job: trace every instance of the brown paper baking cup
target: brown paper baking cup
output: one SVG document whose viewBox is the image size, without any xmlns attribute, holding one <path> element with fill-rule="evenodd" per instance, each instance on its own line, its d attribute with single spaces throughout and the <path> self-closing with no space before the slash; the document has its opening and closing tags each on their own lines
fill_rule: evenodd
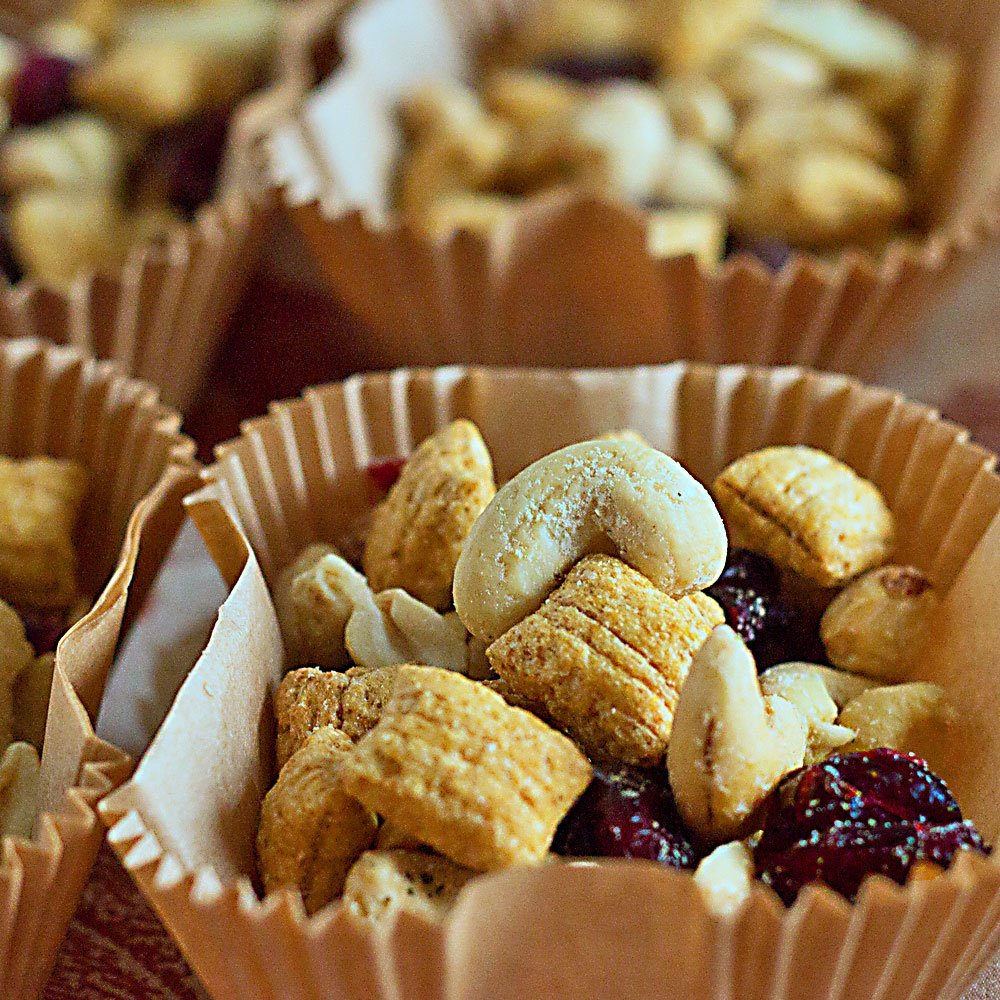
<svg viewBox="0 0 1000 1000">
<path fill-rule="evenodd" d="M 153 387 L 121 377 L 110 363 L 92 361 L 73 348 L 48 345 L 32 340 L 0 341 L 0 454 L 21 456 L 41 454 L 78 459 L 90 470 L 90 484 L 77 535 L 79 586 L 84 593 L 100 594 L 93 607 L 59 642 L 43 755 L 41 805 L 32 841 L 4 837 L 0 851 L 0 996 L 5 1000 L 33 1000 L 40 995 L 100 844 L 102 829 L 95 810 L 96 802 L 126 777 L 131 765 L 126 754 L 95 736 L 93 724 L 123 623 L 141 602 L 182 520 L 181 496 L 194 483 L 193 443 L 179 432 L 180 415 L 159 404 Z"/>
<path fill-rule="evenodd" d="M 266 582 L 309 541 L 342 539 L 368 510 L 371 485 L 364 468 L 375 459 L 408 453 L 424 437 L 456 416 L 470 417 L 482 428 L 502 480 L 551 449 L 615 428 L 633 427 L 707 481 L 731 458 L 766 444 L 804 442 L 837 454 L 879 485 L 904 526 L 898 558 L 919 564 L 947 593 L 936 643 L 921 673 L 947 686 L 964 720 L 950 746 L 930 748 L 929 757 L 952 783 L 965 809 L 992 840 L 1000 831 L 1000 736 L 994 721 L 1000 690 L 996 601 L 1000 554 L 1000 483 L 994 457 L 924 406 L 841 377 L 796 370 L 674 365 L 626 370 L 564 371 L 445 368 L 360 376 L 275 405 L 267 417 L 247 422 L 240 438 L 220 447 L 204 488 L 185 502 L 231 588 L 210 640 L 133 778 L 101 804 L 111 843 L 215 999 L 563 1000 L 654 997 L 693 1000 L 931 998 L 956 996 L 1000 945 L 1000 865 L 981 856 L 963 856 L 943 877 L 902 888 L 880 877 L 868 880 L 855 906 L 825 888 L 809 887 L 790 910 L 761 885 L 736 917 L 712 919 L 689 874 L 634 861 L 514 870 L 474 880 L 443 927 L 408 916 L 377 932 L 358 925 L 336 905 L 307 920 L 299 899 L 286 891 L 259 901 L 251 881 L 259 803 L 272 777 L 274 730 L 270 696 L 284 669 L 281 641 Z"/>
<path fill-rule="evenodd" d="M 94 356 L 115 360 L 124 372 L 157 384 L 166 404 L 186 410 L 202 386 L 220 341 L 256 261 L 275 202 L 268 190 L 260 141 L 272 121 L 287 111 L 309 86 L 276 69 L 273 86 L 248 98 L 235 112 L 221 174 L 219 196 L 199 209 L 193 222 L 176 228 L 166 240 L 134 247 L 123 267 L 110 273 L 82 273 L 65 295 L 26 279 L 12 287 L 0 277 L 0 337 L 40 336 L 64 344 L 74 344 Z M 0 27 L 23 31 L 66 5 L 58 0 L 0 0 Z"/>
<path fill-rule="evenodd" d="M 1000 241 L 1000 110 L 1000 8 L 991 0 L 875 0 L 872 6 L 885 10 L 926 38 L 952 43 L 967 61 L 972 77 L 949 181 L 936 191 L 931 214 L 934 230 L 914 246 L 898 242 L 877 260 L 848 252 L 834 265 L 799 253 L 777 274 L 745 255 L 731 258 L 715 271 L 698 267 L 693 257 L 659 260 L 648 253 L 643 211 L 568 192 L 528 199 L 513 217 L 488 238 L 464 234 L 433 242 L 393 220 L 388 201 L 393 163 L 403 145 L 394 114 L 400 95 L 427 77 L 456 76 L 469 69 L 470 43 L 537 1 L 361 0 L 338 22 L 338 3 L 327 3 L 327 18 L 312 17 L 307 49 L 337 34 L 342 61 L 332 76 L 279 124 L 270 142 L 273 180 L 336 293 L 365 324 L 372 367 L 453 363 L 572 365 L 625 365 L 683 358 L 703 361 L 809 365 L 866 377 L 879 373 L 889 350 L 915 328 L 934 302 L 957 294 L 961 275 Z"/>
</svg>

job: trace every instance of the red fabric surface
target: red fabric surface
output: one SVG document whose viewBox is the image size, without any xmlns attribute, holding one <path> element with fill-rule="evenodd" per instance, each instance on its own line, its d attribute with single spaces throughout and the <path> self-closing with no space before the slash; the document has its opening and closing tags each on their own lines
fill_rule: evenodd
<svg viewBox="0 0 1000 1000">
<path fill-rule="evenodd" d="M 240 419 L 265 412 L 268 401 L 296 395 L 304 386 L 334 379 L 366 367 L 357 347 L 356 327 L 324 295 L 308 285 L 263 278 L 256 282 L 240 307 L 220 353 L 210 385 L 186 425 L 198 441 L 203 459 L 211 459 L 211 446 L 238 433 Z M 45 1000 L 99 1000 L 135 998 L 154 1000 L 195 1000 L 200 997 L 195 980 L 175 946 L 111 854 L 103 850 L 45 994 Z M 948 417 L 972 428 L 975 437 L 990 448 L 1000 447 L 1000 385 L 972 383 L 953 394 L 943 408 Z"/>
</svg>

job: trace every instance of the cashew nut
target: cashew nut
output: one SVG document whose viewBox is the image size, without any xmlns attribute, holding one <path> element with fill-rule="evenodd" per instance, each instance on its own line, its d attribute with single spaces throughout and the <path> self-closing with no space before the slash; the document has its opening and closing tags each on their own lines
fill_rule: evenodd
<svg viewBox="0 0 1000 1000">
<path fill-rule="evenodd" d="M 779 695 L 762 695 L 753 658 L 736 633 L 727 626 L 718 626 L 696 655 L 678 701 L 668 753 L 669 777 L 679 811 L 689 827 L 705 841 L 718 842 L 741 835 L 754 812 L 783 776 L 803 764 L 808 730 L 799 710 Z"/>
<path fill-rule="evenodd" d="M 367 668 L 387 667 L 400 664 L 419 663 L 464 673 L 468 670 L 469 649 L 465 627 L 454 612 L 442 615 L 400 589 L 390 589 L 360 602 L 356 605 L 345 629 L 345 643 L 354 663 Z"/>
<path fill-rule="evenodd" d="M 716 917 L 726 917 L 737 911 L 750 896 L 755 870 L 753 855 L 749 847 L 743 841 L 734 841 L 720 845 L 700 861 L 694 875 L 694 880 L 702 894 L 706 907 Z"/>
<path fill-rule="evenodd" d="M 781 665 L 765 672 L 760 679 L 762 692 L 766 695 L 779 695 L 792 704 L 801 714 L 808 728 L 807 764 L 826 758 L 831 752 L 855 738 L 855 732 L 843 725 L 836 725 L 838 707 L 825 684 L 823 676 L 814 670 L 804 669 L 788 669 L 789 665 Z"/>
<path fill-rule="evenodd" d="M 857 735 L 851 743 L 842 748 L 842 752 L 862 751 L 880 747 L 889 747 L 903 751 L 917 751 L 943 727 L 947 726 L 954 718 L 954 710 L 947 702 L 944 690 L 935 684 L 915 682 L 894 686 L 873 688 L 863 693 L 849 703 L 840 714 L 839 724 L 854 729 Z"/>
<path fill-rule="evenodd" d="M 669 595 L 677 597 L 710 585 L 722 571 L 727 549 L 725 527 L 708 492 L 680 464 L 663 453 L 633 440 L 581 442 L 550 454 L 531 465 L 504 486 L 475 523 L 464 544 L 454 575 L 454 604 L 468 631 L 479 638 L 494 640 L 540 607 L 563 574 L 585 554 L 613 552 Z"/>
</svg>

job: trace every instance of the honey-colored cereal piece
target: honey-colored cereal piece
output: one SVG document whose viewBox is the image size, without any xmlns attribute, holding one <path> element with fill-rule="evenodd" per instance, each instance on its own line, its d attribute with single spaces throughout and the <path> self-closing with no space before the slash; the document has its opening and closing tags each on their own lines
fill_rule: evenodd
<svg viewBox="0 0 1000 1000">
<path fill-rule="evenodd" d="M 404 667 L 398 673 L 394 693 L 377 726 L 355 747 L 345 762 L 343 781 L 348 793 L 407 833 L 460 864 L 482 871 L 540 862 L 545 857 L 557 825 L 590 781 L 591 766 L 573 743 L 526 712 L 508 706 L 498 694 L 455 673 L 432 668 Z"/>
<path fill-rule="evenodd" d="M 291 756 L 303 746 L 313 732 L 327 726 L 336 726 L 353 740 L 359 740 L 376 724 L 391 693 L 398 667 L 370 669 L 353 668 L 345 673 L 323 671 L 313 668 L 299 668 L 286 675 L 275 696 L 275 709 L 277 728 L 277 762 L 279 771 Z"/>
<path fill-rule="evenodd" d="M 342 695 L 341 704 L 342 719 L 341 728 L 353 740 L 357 741 L 367 734 L 378 722 L 391 696 L 400 666 L 393 666 L 371 669 L 353 668 L 347 672 L 348 683 Z"/>
<path fill-rule="evenodd" d="M 317 730 L 329 726 L 340 727 L 343 716 L 342 702 L 344 693 L 350 681 L 344 673 L 308 667 L 290 671 L 283 679 L 274 696 L 276 727 L 276 759 L 279 772 L 295 753 L 303 747 L 311 734 Z"/>
<path fill-rule="evenodd" d="M 75 461 L 45 457 L 18 459 L 0 457 L 0 597 L 13 603 L 41 607 L 60 607 L 70 605 L 76 593 L 76 560 L 73 538 L 77 518 L 87 487 L 88 473 Z"/>
<path fill-rule="evenodd" d="M 343 764 L 352 745 L 350 738 L 331 725 L 316 731 L 283 768 L 277 782 L 266 795 L 262 807 L 257 842 L 259 866 L 265 890 L 271 892 L 284 887 L 296 888 L 301 891 L 307 913 L 314 913 L 340 894 L 349 870 L 355 861 L 375 840 L 378 819 L 345 792 L 342 781 Z"/>
<path fill-rule="evenodd" d="M 344 888 L 343 903 L 353 916 L 372 922 L 386 921 L 399 912 L 408 912 L 437 921 L 445 917 L 462 888 L 477 872 L 438 855 L 412 850 L 397 849 L 369 851 L 362 855 L 350 870 Z"/>
<path fill-rule="evenodd" d="M 955 720 L 956 714 L 940 685 L 921 682 L 903 684 L 869 689 L 850 702 L 841 713 L 838 723 L 855 731 L 856 737 L 841 752 L 869 750 L 878 747 L 889 747 L 906 752 L 919 752 Z"/>
<path fill-rule="evenodd" d="M 672 2 L 656 9 L 656 17 L 666 20 L 662 24 L 662 51 L 669 67 L 674 73 L 683 74 L 703 71 L 712 65 L 723 52 L 736 43 L 750 31 L 767 5 L 767 0 L 672 0 Z"/>
<path fill-rule="evenodd" d="M 690 829 L 702 840 L 717 843 L 745 834 L 755 812 L 784 775 L 803 764 L 807 742 L 807 726 L 800 712 L 781 696 L 762 694 L 752 656 L 735 632 L 727 626 L 718 626 L 696 655 L 677 706 L 668 754 L 668 771 L 679 812 Z"/>
<path fill-rule="evenodd" d="M 424 441 L 408 460 L 394 486 L 375 512 L 363 555 L 364 570 L 375 591 L 397 587 L 441 611 L 451 606 L 452 578 L 462 545 L 473 523 L 495 494 L 491 457 L 476 426 L 467 420 L 456 420 Z"/>
<path fill-rule="evenodd" d="M 10 234 L 15 253 L 27 272 L 44 285 L 65 292 L 81 272 L 111 268 L 124 259 L 128 249 L 123 226 L 123 210 L 117 198 L 106 190 L 85 190 L 36 188 L 20 194 L 10 202 Z"/>
<path fill-rule="evenodd" d="M 806 446 L 775 446 L 748 454 L 732 463 L 714 480 L 713 491 L 728 527 L 732 543 L 767 554 L 781 566 L 793 570 L 823 586 L 841 585 L 861 572 L 884 563 L 892 550 L 895 530 L 894 519 L 877 487 L 826 453 Z"/>
<path fill-rule="evenodd" d="M 930 581 L 919 569 L 907 566 L 885 566 L 864 574 L 839 593 L 825 611 L 820 624 L 820 635 L 831 663 L 844 670 L 883 681 L 900 682 L 910 679 L 910 673 L 923 648 L 941 600 Z"/>
<path fill-rule="evenodd" d="M 32 660 L 19 673 L 13 687 L 13 738 L 18 741 L 31 743 L 38 751 L 42 750 L 54 669 L 54 653 L 47 653 Z"/>
<path fill-rule="evenodd" d="M 162 128 L 182 122 L 207 109 L 235 99 L 252 83 L 255 67 L 232 55 L 174 41 L 136 39 L 113 46 L 105 58 L 78 71 L 74 79 L 76 95 L 82 105 L 109 117 L 149 129 Z"/>
<path fill-rule="evenodd" d="M 18 678 L 34 659 L 34 652 L 26 637 L 24 627 L 19 616 L 9 605 L 0 600 L 0 753 L 12 741 L 14 730 L 14 687 Z"/>
<path fill-rule="evenodd" d="M 400 829 L 390 822 L 384 822 L 380 825 L 374 848 L 380 851 L 389 851 L 394 850 L 417 851 L 428 850 L 424 844 Z"/>
<path fill-rule="evenodd" d="M 933 46 L 927 50 L 921 62 L 920 72 L 916 75 L 917 92 L 909 136 L 909 163 L 915 203 L 921 209 L 926 209 L 953 153 L 952 143 L 962 91 L 962 67 L 955 53 L 943 47 Z"/>
<path fill-rule="evenodd" d="M 638 572 L 612 556 L 594 555 L 580 561 L 539 610 L 502 636 L 487 652 L 491 665 L 520 697 L 539 705 L 591 755 L 650 767 L 662 762 L 670 736 L 674 710 L 694 654 L 725 616 L 717 603 L 701 592 L 677 599 L 666 596 Z"/>
<path fill-rule="evenodd" d="M 0 151 L 0 183 L 5 191 L 13 193 L 34 188 L 117 189 L 124 179 L 127 157 L 126 142 L 117 129 L 92 114 L 77 113 L 62 116 L 50 122 L 28 129 L 19 130 L 6 137 Z"/>
<path fill-rule="evenodd" d="M 345 628 L 356 607 L 371 602 L 372 596 L 366 579 L 339 555 L 332 545 L 318 543 L 306 547 L 291 565 L 280 573 L 274 588 L 274 599 L 288 658 L 293 663 L 311 663 L 328 668 L 339 668 L 349 662 L 345 641 Z"/>
<path fill-rule="evenodd" d="M 496 71 L 488 76 L 483 85 L 484 103 L 490 112 L 510 122 L 520 129 L 530 128 L 542 122 L 567 115 L 585 98 L 586 90 L 573 82 L 549 73 L 511 68 L 505 68 Z"/>
<path fill-rule="evenodd" d="M 0 837 L 15 836 L 30 838 L 38 805 L 40 772 L 40 762 L 38 752 L 30 743 L 17 742 L 9 745 L 0 757 Z"/>
<path fill-rule="evenodd" d="M 635 8 L 612 0 L 553 0 L 534 8 L 518 26 L 515 34 L 513 55 L 522 63 L 531 64 L 553 54 L 576 53 L 610 53 L 631 51 L 639 39 Z"/>
</svg>

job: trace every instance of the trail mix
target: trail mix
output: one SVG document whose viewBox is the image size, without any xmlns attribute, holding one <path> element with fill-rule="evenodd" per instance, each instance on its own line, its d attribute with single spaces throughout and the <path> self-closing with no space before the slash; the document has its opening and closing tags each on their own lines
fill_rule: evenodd
<svg viewBox="0 0 1000 1000">
<path fill-rule="evenodd" d="M 945 734 L 955 715 L 942 688 L 915 678 L 920 651 L 940 601 L 935 585 L 916 568 L 891 564 L 898 526 L 878 488 L 832 456 L 806 446 L 769 447 L 741 457 L 722 471 L 709 489 L 634 432 L 616 432 L 547 454 L 497 489 L 489 450 L 474 424 L 459 419 L 425 440 L 406 462 L 373 466 L 372 483 L 382 493 L 354 565 L 329 544 L 310 545 L 275 581 L 274 600 L 292 668 L 275 693 L 278 779 L 263 801 L 257 844 L 263 889 L 296 888 L 310 914 L 338 899 L 361 920 L 382 920 L 403 909 L 441 917 L 469 879 L 481 872 L 576 858 L 625 857 L 691 870 L 714 911 L 729 912 L 744 902 L 756 877 L 791 904 L 802 886 L 820 881 L 853 900 L 867 874 L 879 872 L 903 884 L 915 869 L 925 878 L 947 867 L 958 850 L 988 850 L 940 778 L 913 752 Z"/>
<path fill-rule="evenodd" d="M 665 257 L 691 253 L 711 267 L 728 251 L 743 250 L 778 268 L 794 247 L 826 254 L 852 246 L 879 253 L 893 238 L 925 228 L 949 156 L 965 71 L 952 49 L 918 39 L 905 26 L 855 0 L 680 0 L 629 3 L 618 0 L 542 0 L 483 47 L 470 80 L 435 80 L 412 88 L 398 108 L 407 143 L 396 173 L 396 204 L 403 217 L 434 237 L 462 229 L 486 234 L 504 225 L 524 197 L 567 186 L 582 188 L 647 209 L 650 251 Z"/>
<path fill-rule="evenodd" d="M 178 2 L 122 4 L 116 0 L 73 0 L 62 14 L 17 38 L 0 36 L 0 179 L 4 201 L 3 267 L 10 282 L 27 274 L 52 287 L 64 290 L 80 272 L 118 267 L 135 245 L 166 237 L 215 194 L 232 112 L 240 100 L 263 81 L 277 32 L 279 9 L 275 0 L 235 0 L 231 3 Z"/>
<path fill-rule="evenodd" d="M 37 806 L 40 764 L 54 664 L 54 651 L 60 636 L 89 609 L 91 603 L 78 592 L 77 555 L 74 543 L 75 524 L 88 487 L 88 473 L 75 461 L 45 457 L 18 459 L 0 457 L 0 835 L 31 836 Z"/>
</svg>

